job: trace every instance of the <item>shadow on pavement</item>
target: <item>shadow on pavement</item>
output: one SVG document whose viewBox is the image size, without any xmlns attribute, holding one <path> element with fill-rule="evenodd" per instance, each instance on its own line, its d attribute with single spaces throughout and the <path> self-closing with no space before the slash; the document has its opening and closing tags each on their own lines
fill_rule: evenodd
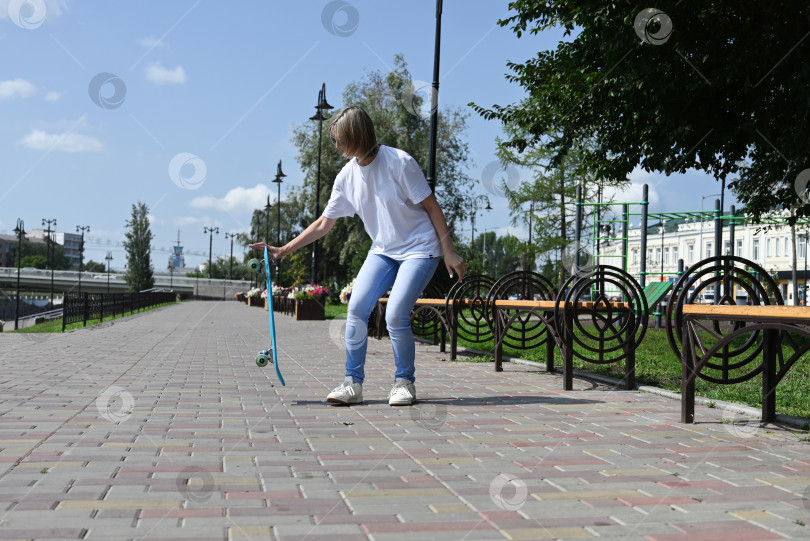
<svg viewBox="0 0 810 541">
<path fill-rule="evenodd" d="M 539 404 L 552 405 L 593 404 L 604 403 L 603 401 L 578 399 L 556 396 L 530 396 L 492 396 L 456 398 L 452 397 L 442 398 L 418 398 L 413 406 L 424 405 L 436 405 L 466 407 L 477 406 L 499 406 Z M 336 404 L 329 404 L 324 400 L 294 400 L 291 405 L 330 405 L 336 407 L 346 407 L 346 405 Z M 388 405 L 387 399 L 371 399 L 359 404 L 350 404 L 351 407 Z M 397 406 L 397 408 L 407 408 L 407 406 Z"/>
</svg>

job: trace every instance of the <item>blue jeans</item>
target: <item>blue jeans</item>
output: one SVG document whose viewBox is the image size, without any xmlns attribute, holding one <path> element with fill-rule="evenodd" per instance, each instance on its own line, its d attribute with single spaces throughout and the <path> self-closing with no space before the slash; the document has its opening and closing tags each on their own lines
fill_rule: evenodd
<svg viewBox="0 0 810 541">
<path fill-rule="evenodd" d="M 432 277 L 438 265 L 438 258 L 420 258 L 398 261 L 379 254 L 369 254 L 355 280 L 348 307 L 346 327 L 346 375 L 352 377 L 356 383 L 363 383 L 368 337 L 368 319 L 379 298 L 391 289 L 386 309 L 386 323 L 392 344 L 396 369 L 395 377 L 414 381 L 415 343 L 410 323 L 410 316 L 413 306 Z"/>
</svg>

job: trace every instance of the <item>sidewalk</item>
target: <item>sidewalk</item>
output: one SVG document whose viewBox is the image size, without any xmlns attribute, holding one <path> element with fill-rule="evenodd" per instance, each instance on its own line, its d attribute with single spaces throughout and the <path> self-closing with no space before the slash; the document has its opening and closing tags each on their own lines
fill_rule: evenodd
<svg viewBox="0 0 810 541">
<path fill-rule="evenodd" d="M 562 392 L 562 377 L 535 367 L 509 363 L 497 374 L 491 364 L 452 363 L 433 346 L 417 345 L 417 405 L 392 409 L 386 402 L 394 373 L 389 341 L 370 339 L 364 404 L 350 407 L 327 406 L 324 396 L 343 379 L 342 321 L 300 322 L 277 315 L 281 365 L 288 386 L 280 387 L 272 367 L 257 368 L 253 355 L 268 345 L 266 312 L 234 302 L 196 302 L 174 306 L 62 335 L 0 335 L 0 539 L 377 540 L 611 539 L 665 541 L 810 539 L 810 444 L 792 431 L 733 418 L 733 413 L 697 406 L 695 425 L 679 424 L 680 402 L 663 397 L 575 380 L 575 391 Z"/>
</svg>

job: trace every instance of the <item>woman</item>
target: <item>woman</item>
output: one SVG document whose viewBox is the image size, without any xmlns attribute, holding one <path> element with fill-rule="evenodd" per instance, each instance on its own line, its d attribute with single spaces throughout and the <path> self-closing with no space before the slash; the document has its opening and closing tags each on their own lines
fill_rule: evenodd
<svg viewBox="0 0 810 541">
<path fill-rule="evenodd" d="M 346 376 L 344 382 L 327 395 L 327 401 L 336 404 L 353 404 L 363 402 L 362 390 L 367 344 L 367 322 L 378 299 L 391 289 L 387 305 L 386 322 L 392 345 L 396 367 L 394 385 L 389 394 L 389 405 L 411 405 L 416 397 L 414 382 L 415 343 L 410 324 L 411 309 L 434 274 L 441 254 L 451 278 L 455 273 L 461 281 L 467 269 L 465 261 L 455 252 L 444 215 L 416 161 L 403 151 L 377 143 L 373 124 L 367 112 L 353 105 L 336 113 L 330 123 L 331 140 L 349 161 L 336 177 L 330 199 L 322 215 L 294 239 L 282 247 L 271 247 L 263 243 L 251 244 L 251 248 L 267 248 L 273 259 L 281 258 L 326 235 L 332 228 L 337 218 L 359 215 L 372 241 L 371 249 L 355 280 L 348 308 L 346 327 Z"/>
</svg>

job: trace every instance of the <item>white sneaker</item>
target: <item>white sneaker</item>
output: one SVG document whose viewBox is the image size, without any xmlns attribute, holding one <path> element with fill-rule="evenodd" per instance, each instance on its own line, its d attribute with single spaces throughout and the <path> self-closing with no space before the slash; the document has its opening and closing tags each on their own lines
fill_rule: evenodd
<svg viewBox="0 0 810 541">
<path fill-rule="evenodd" d="M 359 383 L 354 383 L 351 377 L 347 375 L 346 380 L 330 392 L 327 397 L 327 402 L 339 404 L 353 404 L 363 402 L 362 389 L 362 385 Z"/>
<path fill-rule="evenodd" d="M 394 406 L 401 406 L 412 405 L 416 398 L 415 391 L 415 387 L 413 383 L 405 379 L 397 378 L 395 384 L 389 393 L 389 405 Z"/>
</svg>

